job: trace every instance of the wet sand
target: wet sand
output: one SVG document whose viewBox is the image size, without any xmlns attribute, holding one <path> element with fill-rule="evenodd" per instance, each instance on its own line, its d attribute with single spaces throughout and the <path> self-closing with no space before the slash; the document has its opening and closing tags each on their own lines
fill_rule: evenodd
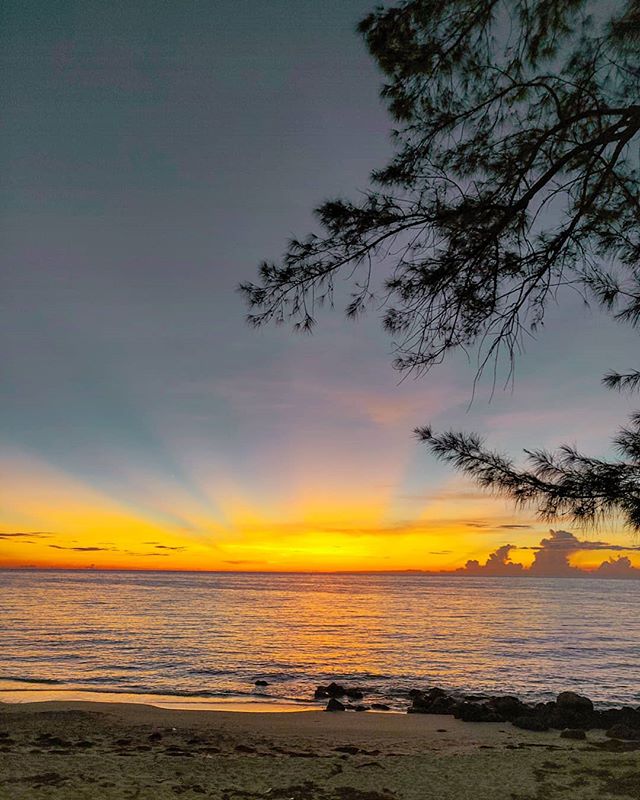
<svg viewBox="0 0 640 800">
<path fill-rule="evenodd" d="M 161 800 L 174 797 L 231 800 L 523 800 L 640 798 L 640 743 L 624 743 L 607 740 L 601 731 L 589 731 L 586 742 L 561 739 L 558 732 L 534 733 L 519 730 L 506 723 L 464 723 L 447 716 L 340 712 L 246 713 L 235 711 L 198 711 L 170 710 L 142 704 L 53 701 L 0 705 L 0 800 L 74 800 L 78 798 Z"/>
</svg>

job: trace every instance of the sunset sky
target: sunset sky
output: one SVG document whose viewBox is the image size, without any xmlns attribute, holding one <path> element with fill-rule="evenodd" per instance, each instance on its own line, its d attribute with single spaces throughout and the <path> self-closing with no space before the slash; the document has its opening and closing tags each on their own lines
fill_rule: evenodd
<svg viewBox="0 0 640 800">
<path fill-rule="evenodd" d="M 492 393 L 488 375 L 472 399 L 474 368 L 462 354 L 420 380 L 403 380 L 391 368 L 391 348 L 375 308 L 359 323 L 346 322 L 339 309 L 323 311 L 314 336 L 296 336 L 285 328 L 250 329 L 235 285 L 252 277 L 261 258 L 278 258 L 288 238 L 313 228 L 312 210 L 322 199 L 366 189 L 368 173 L 390 155 L 390 123 L 378 96 L 381 80 L 353 28 L 372 5 L 368 0 L 216 0 L 215 10 L 205 2 L 117 4 L 91 1 L 6 0 L 0 18 L 3 102 L 10 112 L 0 133 L 2 254 L 0 340 L 3 391 L 0 398 L 0 566 L 226 570 L 454 570 L 510 544 L 511 560 L 530 566 L 545 539 L 564 550 L 571 563 L 591 570 L 607 559 L 625 557 L 639 567 L 638 541 L 621 527 L 573 532 L 578 541 L 549 537 L 548 524 L 484 494 L 426 453 L 411 434 L 417 424 L 478 431 L 505 453 L 572 442 L 595 455 L 611 455 L 609 437 L 632 408 L 632 400 L 600 387 L 603 372 L 633 366 L 638 333 L 616 325 L 572 295 L 550 311 L 546 326 L 518 362 L 513 389 Z"/>
</svg>

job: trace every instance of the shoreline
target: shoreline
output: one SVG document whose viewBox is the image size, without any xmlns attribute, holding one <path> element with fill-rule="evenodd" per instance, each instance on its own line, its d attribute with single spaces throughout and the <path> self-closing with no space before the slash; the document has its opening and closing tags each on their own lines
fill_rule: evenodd
<svg viewBox="0 0 640 800">
<path fill-rule="evenodd" d="M 571 800 L 584 800 L 613 794 L 619 798 L 637 797 L 636 780 L 640 781 L 640 743 L 620 748 L 600 731 L 589 731 L 584 741 L 562 738 L 558 731 L 536 732 L 520 730 L 507 723 L 467 723 L 445 715 L 328 713 L 313 711 L 244 713 L 234 710 L 177 710 L 136 703 L 45 700 L 12 704 L 0 703 L 0 796 L 18 800 L 78 800 L 82 798 L 160 800 L 182 796 L 189 800 L 202 797 L 224 800 L 420 800 L 431 797 L 446 800 L 503 800 L 562 797 Z"/>
<path fill-rule="evenodd" d="M 155 707 L 179 711 L 226 711 L 242 713 L 287 713 L 324 711 L 324 707 L 310 701 L 287 701 L 276 698 L 258 697 L 254 700 L 244 696 L 231 696 L 227 698 L 201 696 L 197 695 L 192 696 L 130 692 L 124 691 L 106 691 L 40 688 L 36 689 L 0 689 L 0 707 L 51 702 L 61 703 L 78 702 L 113 705 L 130 704 Z"/>
<path fill-rule="evenodd" d="M 553 703 L 558 695 L 549 691 L 538 697 L 521 700 L 519 695 L 506 691 L 497 694 L 484 692 L 448 691 L 433 687 L 422 690 L 410 689 L 401 701 L 402 692 L 398 693 L 392 705 L 381 705 L 376 693 L 364 688 L 364 694 L 353 687 L 335 683 L 317 686 L 315 698 L 311 691 L 307 697 L 284 697 L 259 691 L 235 693 L 138 691 L 128 689 L 57 686 L 57 682 L 22 681 L 17 679 L 4 679 L 0 678 L 0 705 L 53 701 L 74 701 L 104 703 L 130 703 L 179 710 L 241 711 L 247 713 L 276 712 L 325 711 L 328 699 L 335 698 L 345 704 L 345 710 L 389 714 L 436 713 L 451 714 L 451 710 L 434 707 L 433 702 L 441 703 L 444 696 L 450 704 L 483 705 L 504 697 L 516 699 L 524 709 L 532 710 Z M 608 714 L 621 709 L 636 709 L 640 726 L 640 698 L 632 704 L 613 701 L 591 701 L 570 691 L 574 697 L 581 697 L 589 703 L 596 714 Z M 357 692 L 354 700 L 349 693 L 354 688 Z M 332 686 L 339 691 L 332 694 Z M 471 718 L 466 721 L 481 721 Z M 507 715 L 505 721 L 511 718 Z"/>
</svg>

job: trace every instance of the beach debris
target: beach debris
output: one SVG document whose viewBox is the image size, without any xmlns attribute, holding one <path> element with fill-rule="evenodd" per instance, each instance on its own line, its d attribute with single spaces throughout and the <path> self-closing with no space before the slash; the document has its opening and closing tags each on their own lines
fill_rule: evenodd
<svg viewBox="0 0 640 800">
<path fill-rule="evenodd" d="M 560 732 L 560 737 L 562 738 L 578 740 L 583 740 L 587 739 L 585 730 L 577 729 L 566 729 Z"/>
<path fill-rule="evenodd" d="M 341 711 L 345 711 L 346 709 L 345 705 L 338 700 L 334 698 L 330 698 L 324 711 L 334 712 Z"/>
</svg>

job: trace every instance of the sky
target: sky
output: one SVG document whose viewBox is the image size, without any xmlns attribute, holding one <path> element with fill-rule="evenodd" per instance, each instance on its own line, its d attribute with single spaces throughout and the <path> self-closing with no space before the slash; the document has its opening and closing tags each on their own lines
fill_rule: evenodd
<svg viewBox="0 0 640 800">
<path fill-rule="evenodd" d="M 474 570 L 518 563 L 538 574 L 596 568 L 605 560 L 621 573 L 640 566 L 634 536 L 614 523 L 595 532 L 564 530 L 561 560 L 538 555 L 554 537 L 532 511 L 516 512 L 508 501 L 488 496 L 430 456 L 411 433 L 419 425 L 477 431 L 503 453 L 573 442 L 594 455 L 611 455 L 609 437 L 632 409 L 631 401 L 599 386 L 604 371 L 633 367 L 638 336 L 571 296 L 550 310 L 545 327 L 518 361 L 513 387 L 493 393 L 487 379 L 472 398 L 474 368 L 460 355 L 420 380 L 401 380 L 391 367 L 392 343 L 381 330 L 379 310 L 356 323 L 345 320 L 339 308 L 322 312 L 314 336 L 294 335 L 287 327 L 251 329 L 236 284 L 254 278 L 259 260 L 278 258 L 290 237 L 313 230 L 312 208 L 330 196 L 354 196 L 367 188 L 369 170 L 382 165 L 392 152 L 389 119 L 378 95 L 382 79 L 353 29 L 372 4 L 358 0 L 185 0 L 181 3 L 6 0 L 0 12 L 0 81 L 5 118 L 0 133 L 3 182 L 0 191 L 0 362 L 0 567 L 269 570 Z"/>
</svg>

